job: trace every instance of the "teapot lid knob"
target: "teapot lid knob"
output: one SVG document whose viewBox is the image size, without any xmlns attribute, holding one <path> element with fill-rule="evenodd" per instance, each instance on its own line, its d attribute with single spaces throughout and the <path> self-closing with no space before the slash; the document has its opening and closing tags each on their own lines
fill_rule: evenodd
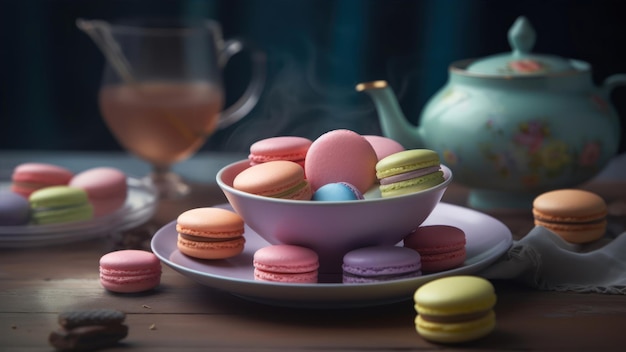
<svg viewBox="0 0 626 352">
<path fill-rule="evenodd" d="M 530 53 L 534 46 L 536 38 L 536 32 L 526 17 L 519 16 L 509 30 L 508 33 L 508 37 L 509 43 L 513 50 L 513 55 L 526 54 Z"/>
<path fill-rule="evenodd" d="M 467 67 L 468 72 L 477 74 L 508 78 L 522 76 L 526 77 L 531 76 L 543 76 L 555 73 L 576 72 L 581 68 L 577 66 L 573 65 L 572 61 L 559 57 L 551 55 L 535 54 L 530 51 L 534 48 L 536 37 L 536 33 L 529 20 L 523 16 L 519 16 L 508 30 L 508 40 L 511 47 L 512 51 L 489 56 L 485 58 L 472 61 Z"/>
</svg>

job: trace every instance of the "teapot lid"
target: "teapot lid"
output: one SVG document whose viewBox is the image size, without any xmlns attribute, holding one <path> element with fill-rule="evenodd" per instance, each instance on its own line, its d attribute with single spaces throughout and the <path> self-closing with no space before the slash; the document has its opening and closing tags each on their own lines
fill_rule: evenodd
<svg viewBox="0 0 626 352">
<path fill-rule="evenodd" d="M 536 54 L 530 53 L 535 44 L 536 34 L 534 29 L 528 20 L 523 16 L 520 15 L 508 31 L 508 40 L 513 52 L 493 55 L 476 61 L 470 64 L 467 68 L 468 72 L 488 75 L 509 76 L 534 76 L 565 72 L 575 70 L 570 61 L 557 56 Z"/>
</svg>

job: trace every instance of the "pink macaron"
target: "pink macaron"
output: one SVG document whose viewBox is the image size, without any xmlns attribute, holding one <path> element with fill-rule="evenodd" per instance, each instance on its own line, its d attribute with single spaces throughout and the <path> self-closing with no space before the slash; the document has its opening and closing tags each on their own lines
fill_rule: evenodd
<svg viewBox="0 0 626 352">
<path fill-rule="evenodd" d="M 374 148 L 364 137 L 353 131 L 344 129 L 328 131 L 316 139 L 309 149 L 305 162 L 305 173 L 314 191 L 326 184 L 337 182 L 346 182 L 352 184 L 362 193 L 366 193 L 376 181 L 376 173 L 375 169 L 378 159 Z"/>
<path fill-rule="evenodd" d="M 16 167 L 13 172 L 11 190 L 27 198 L 35 191 L 42 188 L 59 185 L 67 185 L 73 176 L 73 173 L 68 169 L 55 165 L 44 163 L 24 163 Z"/>
<path fill-rule="evenodd" d="M 429 273 L 433 273 L 451 269 L 461 266 L 464 262 L 466 258 L 466 237 L 464 231 L 454 226 L 442 225 L 419 226 L 416 230 L 404 238 L 404 246 L 417 251 L 421 255 L 422 261 L 422 271 Z"/>
<path fill-rule="evenodd" d="M 109 167 L 99 167 L 83 171 L 77 174 L 70 180 L 69 185 L 74 187 L 81 188 L 85 190 L 94 209 L 94 216 L 100 216 L 114 212 L 123 206 L 127 197 L 127 184 L 126 175 L 121 171 L 117 169 Z"/>
<path fill-rule="evenodd" d="M 254 276 L 255 280 L 288 283 L 316 283 L 318 279 L 319 258 L 316 252 L 308 248 L 294 245 L 279 244 L 267 246 L 257 250 L 253 255 Z"/>
<path fill-rule="evenodd" d="M 100 282 L 103 287 L 111 292 L 126 293 L 131 293 L 147 291 L 156 287 L 160 284 L 161 272 L 161 264 L 158 258 L 151 252 L 139 250 L 120 250 L 106 254 L 101 257 L 99 264 L 100 278 Z"/>
<path fill-rule="evenodd" d="M 278 137 L 273 137 L 260 140 L 254 143 L 250 147 L 249 159 L 251 165 L 254 165 L 270 161 L 283 160 L 291 161 L 297 163 L 303 167 L 306 155 L 309 148 L 312 143 L 310 139 L 302 137 L 292 136 L 280 136 Z"/>
<path fill-rule="evenodd" d="M 375 151 L 377 156 L 378 160 L 380 160 L 388 156 L 405 150 L 405 148 L 398 142 L 390 138 L 385 137 L 376 135 L 364 135 L 363 137 L 371 144 Z"/>
</svg>

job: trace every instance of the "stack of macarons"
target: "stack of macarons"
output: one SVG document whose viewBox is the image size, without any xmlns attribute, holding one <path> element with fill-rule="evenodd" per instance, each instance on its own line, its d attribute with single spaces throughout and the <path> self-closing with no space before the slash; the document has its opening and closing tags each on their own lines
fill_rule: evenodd
<svg viewBox="0 0 626 352">
<path fill-rule="evenodd" d="M 313 141 L 303 137 L 287 136 L 266 138 L 253 143 L 248 157 L 251 167 L 241 172 L 242 176 L 236 178 L 233 187 L 242 191 L 265 196 L 296 200 L 333 201 L 346 201 L 363 199 L 368 192 L 379 187 L 383 197 L 391 197 L 420 191 L 438 185 L 444 181 L 443 173 L 440 169 L 438 153 L 428 149 L 407 150 L 399 143 L 387 137 L 371 135 L 361 135 L 348 129 L 337 129 L 326 132 Z M 290 189 L 296 181 L 303 187 L 300 177 L 309 184 L 310 191 L 295 191 Z M 284 176 L 285 169 L 296 169 L 286 166 L 286 162 L 299 165 L 303 170 L 302 175 L 295 171 L 289 171 L 289 176 Z M 289 183 L 281 178 L 288 177 Z M 282 165 L 275 162 L 282 161 Z"/>
<path fill-rule="evenodd" d="M 56 165 L 44 163 L 24 163 L 14 168 L 12 175 L 12 182 L 9 190 L 3 190 L 0 199 L 0 226 L 17 226 L 31 224 L 47 224 L 71 222 L 88 220 L 95 216 L 99 217 L 117 211 L 125 204 L 127 196 L 127 186 L 126 175 L 118 169 L 106 167 L 93 168 L 76 174 L 65 168 Z"/>
</svg>

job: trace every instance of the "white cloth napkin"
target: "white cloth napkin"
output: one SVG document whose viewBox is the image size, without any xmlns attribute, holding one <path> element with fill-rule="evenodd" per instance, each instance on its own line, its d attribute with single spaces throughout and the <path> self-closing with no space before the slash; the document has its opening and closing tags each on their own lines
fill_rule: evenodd
<svg viewBox="0 0 626 352">
<path fill-rule="evenodd" d="M 537 226 L 519 241 L 515 241 L 509 251 L 489 267 L 482 271 L 479 275 L 489 279 L 514 279 L 536 288 L 544 290 L 608 293 L 612 294 L 626 294 L 626 231 L 615 238 L 606 237 L 591 244 L 577 245 L 566 242 L 559 236 L 543 227 Z"/>
</svg>

